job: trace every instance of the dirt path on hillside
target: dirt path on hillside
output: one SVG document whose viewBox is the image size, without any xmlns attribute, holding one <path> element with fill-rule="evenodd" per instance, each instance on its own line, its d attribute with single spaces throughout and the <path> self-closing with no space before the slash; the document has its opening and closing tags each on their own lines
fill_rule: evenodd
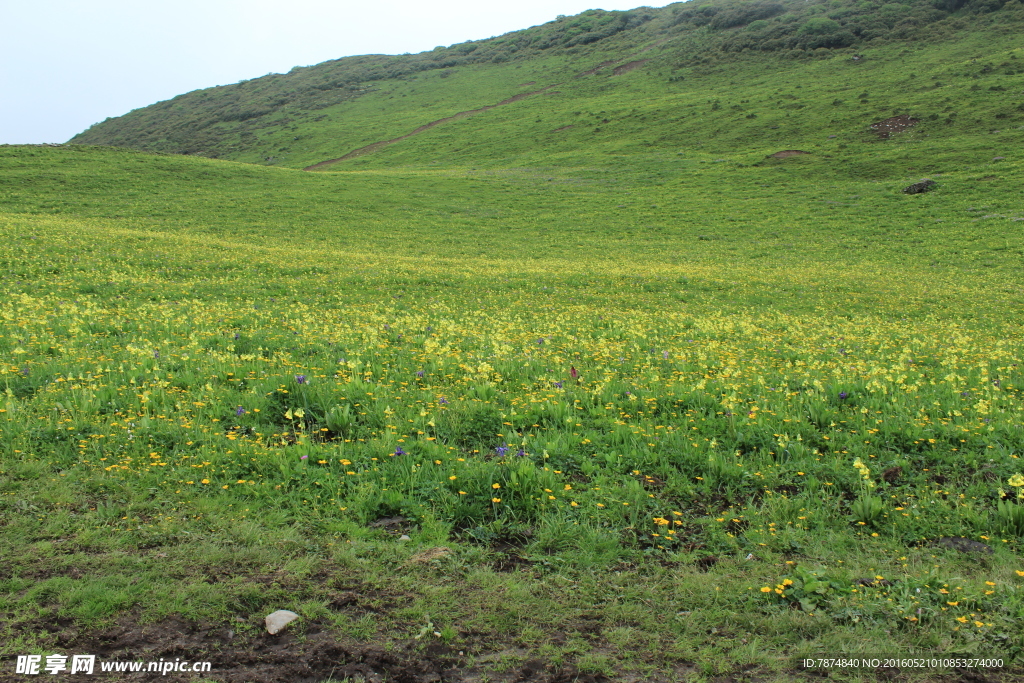
<svg viewBox="0 0 1024 683">
<path fill-rule="evenodd" d="M 427 123 L 404 135 L 388 140 L 376 142 L 354 150 L 340 157 L 324 161 L 304 168 L 303 170 L 310 171 L 319 170 L 341 161 L 374 152 L 384 147 L 423 132 L 436 126 L 452 121 L 460 119 L 501 106 L 508 105 L 531 96 L 542 93 L 554 87 L 559 84 L 554 84 L 534 91 L 517 94 L 498 103 L 471 110 L 460 112 L 450 116 Z"/>
</svg>

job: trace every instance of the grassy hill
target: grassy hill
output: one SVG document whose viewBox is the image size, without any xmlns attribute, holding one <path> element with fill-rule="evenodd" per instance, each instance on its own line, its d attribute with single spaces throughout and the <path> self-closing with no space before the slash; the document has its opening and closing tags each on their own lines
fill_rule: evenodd
<svg viewBox="0 0 1024 683">
<path fill-rule="evenodd" d="M 1024 12 L 1017 3 L 995 4 L 845 2 L 719 2 L 617 12 L 593 11 L 492 39 L 461 44 L 416 55 L 351 57 L 232 85 L 192 92 L 97 125 L 72 139 L 75 143 L 117 145 L 152 151 L 194 154 L 297 168 L 340 157 L 371 144 L 404 136 L 424 125 L 530 93 L 536 93 L 510 104 L 452 120 L 345 164 L 352 165 L 509 164 L 562 163 L 594 154 L 622 156 L 658 149 L 699 150 L 722 154 L 756 150 L 775 143 L 835 152 L 840 145 L 863 139 L 870 124 L 900 113 L 921 119 L 918 136 L 937 137 L 1012 128 L 1023 120 L 1018 35 Z"/>
<path fill-rule="evenodd" d="M 811 680 L 804 658 L 887 655 L 996 657 L 1002 666 L 849 667 L 830 676 L 852 680 L 1013 681 L 1024 675 L 1024 468 L 1024 270 L 1018 5 L 715 3 L 575 16 L 499 38 L 405 57 L 353 58 L 182 97 L 97 126 L 66 146 L 0 146 L 0 631 L 0 681 L 13 680 L 17 654 L 96 653 L 102 661 L 212 661 L 210 674 L 171 673 L 189 681 L 646 681 Z M 282 635 L 267 635 L 262 617 L 281 608 L 301 615 Z M 922 195 L 900 192 L 926 175 L 938 184 Z"/>
</svg>

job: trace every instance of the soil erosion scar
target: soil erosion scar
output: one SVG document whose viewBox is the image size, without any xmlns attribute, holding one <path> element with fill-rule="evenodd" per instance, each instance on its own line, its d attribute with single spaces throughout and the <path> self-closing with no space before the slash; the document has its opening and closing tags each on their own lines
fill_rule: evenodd
<svg viewBox="0 0 1024 683">
<path fill-rule="evenodd" d="M 501 106 L 511 104 L 530 96 L 544 92 L 559 84 L 552 84 L 541 89 L 516 95 L 495 104 L 487 105 L 477 109 L 465 111 L 425 124 L 404 135 L 388 140 L 376 142 L 354 150 L 338 158 L 327 160 L 304 168 L 305 171 L 313 171 L 322 169 L 341 161 L 373 152 L 381 148 L 425 131 L 438 125 L 466 117 Z"/>
</svg>

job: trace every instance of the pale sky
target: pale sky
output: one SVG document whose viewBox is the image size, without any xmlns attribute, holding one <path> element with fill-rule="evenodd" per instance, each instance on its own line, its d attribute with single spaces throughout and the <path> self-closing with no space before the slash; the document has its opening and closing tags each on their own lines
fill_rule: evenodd
<svg viewBox="0 0 1024 683">
<path fill-rule="evenodd" d="M 0 144 L 64 142 L 94 123 L 196 89 L 226 84 L 350 55 L 416 53 L 439 46 L 491 37 L 590 9 L 623 10 L 643 5 L 643 0 L 369 0 L 291 0 L 287 2 L 253 0 L 0 0 Z M 665 6 L 664 0 L 649 5 Z"/>
</svg>

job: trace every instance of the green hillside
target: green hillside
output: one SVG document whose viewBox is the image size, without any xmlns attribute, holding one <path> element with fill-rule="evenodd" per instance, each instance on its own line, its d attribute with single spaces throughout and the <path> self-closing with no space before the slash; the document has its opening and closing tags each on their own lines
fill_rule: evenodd
<svg viewBox="0 0 1024 683">
<path fill-rule="evenodd" d="M 864 138 L 870 124 L 899 113 L 922 119 L 916 134 L 936 137 L 1009 128 L 1023 119 L 1018 34 L 1024 22 L 1024 10 L 1018 2 L 902 2 L 729 2 L 718 0 L 695 6 L 691 3 L 619 12 L 592 11 L 488 40 L 465 43 L 416 55 L 350 57 L 226 86 L 193 92 L 100 123 L 72 139 L 73 143 L 127 146 L 143 150 L 200 155 L 297 168 L 340 157 L 371 144 L 402 137 L 430 123 L 455 118 L 345 164 L 426 165 L 442 159 L 447 164 L 559 163 L 590 154 L 624 155 L 669 148 L 735 153 L 776 143 L 831 151 Z M 464 117 L 457 116 L 519 96 L 523 99 Z"/>
</svg>

